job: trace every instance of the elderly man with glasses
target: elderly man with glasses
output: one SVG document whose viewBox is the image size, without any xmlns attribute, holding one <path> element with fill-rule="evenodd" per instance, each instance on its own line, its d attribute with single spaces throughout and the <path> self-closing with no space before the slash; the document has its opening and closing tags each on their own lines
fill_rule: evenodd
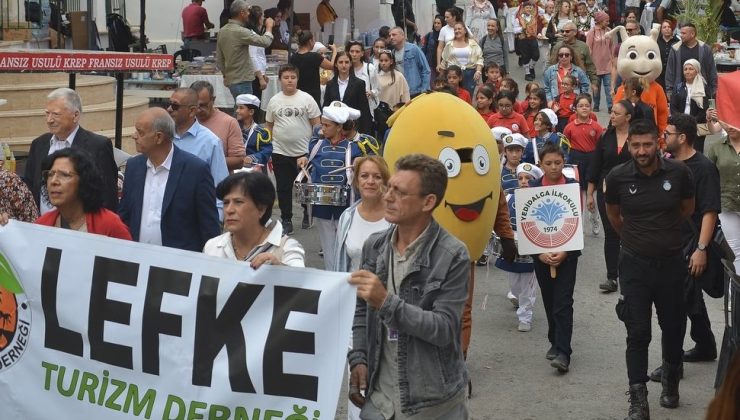
<svg viewBox="0 0 740 420">
<path fill-rule="evenodd" d="M 591 83 L 592 92 L 598 89 L 598 77 L 596 73 L 596 68 L 591 56 L 589 49 L 586 43 L 577 39 L 577 28 L 575 23 L 569 22 L 562 27 L 563 39 L 554 45 L 550 52 L 550 56 L 549 61 L 551 65 L 558 63 L 558 52 L 561 46 L 566 45 L 571 47 L 576 55 L 580 57 L 580 59 L 584 66 L 584 69 Z"/>
</svg>

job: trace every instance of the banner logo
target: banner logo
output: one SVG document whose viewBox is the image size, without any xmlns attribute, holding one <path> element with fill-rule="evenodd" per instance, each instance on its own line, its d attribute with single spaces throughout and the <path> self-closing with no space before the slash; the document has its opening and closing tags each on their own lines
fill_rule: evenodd
<svg viewBox="0 0 740 420">
<path fill-rule="evenodd" d="M 569 242 L 577 232 L 580 219 L 580 213 L 577 206 L 570 197 L 555 191 L 546 190 L 528 200 L 522 210 L 522 218 L 521 229 L 529 240 L 534 244 L 543 248 L 557 248 Z"/>
<path fill-rule="evenodd" d="M 23 354 L 28 344 L 28 338 L 30 334 L 31 322 L 31 309 L 27 299 L 10 265 L 4 255 L 0 252 L 0 373 L 15 364 Z"/>
</svg>

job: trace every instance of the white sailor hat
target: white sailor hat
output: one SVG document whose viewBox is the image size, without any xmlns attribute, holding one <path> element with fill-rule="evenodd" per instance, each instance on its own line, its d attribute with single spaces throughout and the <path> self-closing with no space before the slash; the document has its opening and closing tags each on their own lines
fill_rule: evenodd
<svg viewBox="0 0 740 420">
<path fill-rule="evenodd" d="M 501 142 L 503 141 L 503 137 L 506 135 L 512 134 L 512 132 L 509 128 L 505 127 L 499 127 L 493 127 L 491 130 L 492 133 L 497 142 Z"/>
<path fill-rule="evenodd" d="M 544 174 L 542 170 L 537 166 L 530 163 L 521 163 L 516 167 L 516 171 L 517 177 L 521 173 L 526 173 L 533 177 L 533 179 L 537 179 L 541 178 Z"/>
<path fill-rule="evenodd" d="M 261 103 L 259 97 L 258 99 L 255 95 L 249 94 L 241 94 L 236 97 L 236 104 L 239 105 L 252 105 L 256 107 L 259 107 Z"/>
<path fill-rule="evenodd" d="M 552 126 L 552 127 L 556 127 L 558 123 L 558 118 L 556 112 L 549 108 L 545 108 L 539 111 L 543 113 L 547 116 L 547 117 Z"/>
<path fill-rule="evenodd" d="M 341 107 L 345 109 L 349 112 L 349 120 L 355 120 L 359 119 L 361 115 L 360 111 L 347 105 L 341 101 L 335 100 L 330 103 L 329 106 L 334 107 Z"/>
<path fill-rule="evenodd" d="M 512 133 L 503 137 L 504 148 L 508 147 L 517 146 L 525 148 L 529 140 L 521 134 L 517 133 Z"/>
<path fill-rule="evenodd" d="M 347 108 L 343 107 L 328 106 L 323 108 L 322 116 L 325 118 L 338 124 L 343 124 L 349 119 L 350 114 Z"/>
</svg>

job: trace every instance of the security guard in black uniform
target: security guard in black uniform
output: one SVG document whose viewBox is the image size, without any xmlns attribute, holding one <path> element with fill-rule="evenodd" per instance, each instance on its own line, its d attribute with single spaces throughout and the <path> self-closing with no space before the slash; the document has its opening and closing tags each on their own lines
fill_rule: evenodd
<svg viewBox="0 0 740 420">
<path fill-rule="evenodd" d="M 626 362 L 628 371 L 630 403 L 628 420 L 649 420 L 649 407 L 647 399 L 648 348 L 651 340 L 651 325 L 652 305 L 655 304 L 662 333 L 662 348 L 665 380 L 660 399 L 661 406 L 672 408 L 678 406 L 678 387 L 686 314 L 683 294 L 687 268 L 683 253 L 683 230 L 686 220 L 694 212 L 694 187 L 691 172 L 683 162 L 665 160 L 659 156 L 658 130 L 652 120 L 636 120 L 629 127 L 628 146 L 632 159 L 614 168 L 606 178 L 605 201 L 609 220 L 621 239 L 621 249 L 619 261 L 619 284 L 621 293 L 616 309 L 619 319 L 623 321 L 627 330 Z"/>
</svg>

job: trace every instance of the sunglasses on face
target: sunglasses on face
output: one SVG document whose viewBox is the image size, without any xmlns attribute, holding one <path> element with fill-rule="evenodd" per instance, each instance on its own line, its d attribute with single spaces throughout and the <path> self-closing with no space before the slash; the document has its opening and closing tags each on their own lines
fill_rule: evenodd
<svg viewBox="0 0 740 420">
<path fill-rule="evenodd" d="M 559 53 L 558 56 L 560 58 L 564 58 L 569 57 L 572 55 L 569 53 Z"/>
<path fill-rule="evenodd" d="M 575 30 L 571 29 L 567 29 L 565 30 L 560 31 L 563 33 L 568 33 L 575 32 Z"/>
</svg>

